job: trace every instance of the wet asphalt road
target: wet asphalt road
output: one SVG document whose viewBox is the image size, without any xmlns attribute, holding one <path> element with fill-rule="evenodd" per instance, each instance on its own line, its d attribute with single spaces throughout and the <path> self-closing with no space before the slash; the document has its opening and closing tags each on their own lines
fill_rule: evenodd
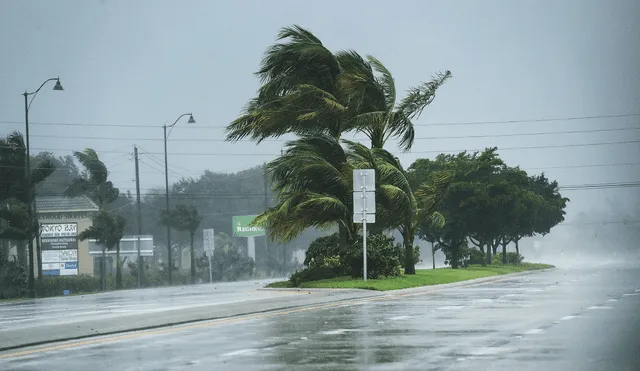
<svg viewBox="0 0 640 371">
<path fill-rule="evenodd" d="M 369 298 L 355 303 L 276 312 L 92 339 L 85 342 L 70 342 L 47 348 L 32 348 L 21 354 L 16 351 L 0 354 L 0 370 L 300 370 L 547 370 L 578 371 L 593 370 L 638 371 L 640 362 L 640 267 L 628 264 L 592 267 L 588 269 L 560 269 L 518 277 L 505 277 L 502 281 L 458 288 L 436 289 L 426 293 Z"/>
</svg>

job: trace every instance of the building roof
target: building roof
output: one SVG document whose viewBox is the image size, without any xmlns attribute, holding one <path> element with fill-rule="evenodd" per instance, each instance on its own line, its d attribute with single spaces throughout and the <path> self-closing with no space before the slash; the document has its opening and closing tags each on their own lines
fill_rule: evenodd
<svg viewBox="0 0 640 371">
<path fill-rule="evenodd" d="M 98 207 L 92 200 L 85 196 L 72 197 L 56 196 L 36 196 L 36 209 L 38 213 L 49 213 L 72 212 L 85 212 L 98 211 Z"/>
</svg>

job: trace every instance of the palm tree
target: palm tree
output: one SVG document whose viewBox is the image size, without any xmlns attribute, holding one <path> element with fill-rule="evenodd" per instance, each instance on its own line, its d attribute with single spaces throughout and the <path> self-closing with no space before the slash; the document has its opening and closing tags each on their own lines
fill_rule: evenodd
<svg viewBox="0 0 640 371">
<path fill-rule="evenodd" d="M 74 179 L 65 191 L 65 196 L 70 197 L 76 197 L 80 195 L 86 195 L 97 204 L 100 210 L 103 210 L 107 204 L 114 202 L 119 197 L 119 189 L 113 186 L 112 182 L 108 180 L 108 170 L 105 164 L 100 160 L 98 155 L 95 150 L 88 148 L 81 152 L 74 151 L 74 155 L 84 168 L 84 170 L 80 177 Z"/>
<path fill-rule="evenodd" d="M 414 129 L 411 120 L 419 116 L 424 108 L 434 100 L 436 90 L 452 75 L 449 71 L 437 74 L 432 80 L 410 89 L 408 94 L 396 107 L 396 95 L 394 79 L 386 67 L 378 60 L 371 56 L 364 58 L 354 51 L 341 51 L 334 54 L 324 46 L 320 40 L 309 31 L 298 25 L 282 28 L 278 36 L 278 42 L 267 50 L 257 73 L 263 83 L 256 98 L 252 99 L 246 107 L 244 114 L 227 126 L 227 139 L 234 141 L 249 137 L 259 143 L 268 137 L 278 137 L 285 134 L 308 135 L 316 133 L 326 133 L 338 139 L 346 131 L 361 131 L 369 137 L 374 148 L 381 148 L 390 137 L 399 137 L 401 147 L 406 150 L 412 147 L 414 136 Z"/>
<path fill-rule="evenodd" d="M 161 216 L 163 224 L 168 225 L 177 230 L 188 232 L 190 237 L 190 257 L 191 283 L 195 283 L 196 279 L 195 247 L 195 234 L 199 227 L 203 217 L 199 215 L 197 208 L 192 205 L 189 206 L 181 204 L 177 204 L 175 209 L 168 213 L 166 210 L 162 210 L 162 214 Z"/>
<path fill-rule="evenodd" d="M 34 273 L 36 269 L 35 261 L 41 262 L 41 253 L 38 239 L 39 231 L 39 225 L 36 211 L 31 213 L 33 220 L 29 222 L 29 207 L 34 208 L 35 190 L 37 185 L 42 182 L 55 171 L 55 165 L 48 159 L 36 162 L 31 170 L 31 185 L 27 188 L 26 181 L 27 177 L 26 166 L 26 148 L 23 135 L 16 131 L 0 139 L 0 208 L 1 212 L 8 220 L 0 216 L 0 220 L 4 220 L 0 225 L 5 225 L 4 229 L 0 229 L 0 239 L 13 239 L 18 241 L 18 252 L 19 260 L 22 264 L 26 264 L 27 257 L 25 253 L 24 245 L 25 241 L 29 244 L 29 257 L 34 257 L 33 238 L 37 239 L 36 259 L 29 258 L 29 286 L 32 293 L 35 286 Z M 38 277 L 42 277 L 41 264 L 37 264 Z"/>
<path fill-rule="evenodd" d="M 116 289 L 122 289 L 122 279 L 120 257 L 120 242 L 123 236 L 126 224 L 126 220 L 120 215 L 113 215 L 106 211 L 102 210 L 95 215 L 92 221 L 92 226 L 90 226 L 79 234 L 79 240 L 83 241 L 89 239 L 95 239 L 102 247 L 101 276 L 102 288 L 106 292 L 106 250 L 110 250 L 116 247 Z"/>
<path fill-rule="evenodd" d="M 336 138 L 326 133 L 320 133 L 316 135 L 306 135 L 296 140 L 287 143 L 288 147 L 282 156 L 267 164 L 267 173 L 271 177 L 274 190 L 278 195 L 279 204 L 268 209 L 254 220 L 254 224 L 265 226 L 271 240 L 288 241 L 296 237 L 309 227 L 326 228 L 338 226 L 341 246 L 346 246 L 347 242 L 355 238 L 356 230 L 352 218 L 352 165 L 348 162 L 347 153 Z"/>
<path fill-rule="evenodd" d="M 115 187 L 112 182 L 108 180 L 108 170 L 106 166 L 100 159 L 96 151 L 90 148 L 86 148 L 83 152 L 74 151 L 74 155 L 84 168 L 84 170 L 80 176 L 72 180 L 63 194 L 67 197 L 76 197 L 82 195 L 89 197 L 99 207 L 99 214 L 93 219 L 95 223 L 102 223 L 94 228 L 90 227 L 86 230 L 88 234 L 83 235 L 84 231 L 79 235 L 89 238 L 95 238 L 86 236 L 103 236 L 95 239 L 105 246 L 110 249 L 117 245 L 116 280 L 116 288 L 121 288 L 121 263 L 119 257 L 119 242 L 122 236 L 124 230 L 125 220 L 120 231 L 121 216 L 114 217 L 106 212 L 107 205 L 117 200 L 119 195 L 119 189 Z M 103 289 L 106 290 L 106 279 L 105 275 L 106 263 L 106 257 L 103 247 L 102 266 L 102 271 Z M 118 237 L 117 242 L 113 242 L 115 237 Z M 107 237 L 111 239 L 107 243 Z"/>
</svg>

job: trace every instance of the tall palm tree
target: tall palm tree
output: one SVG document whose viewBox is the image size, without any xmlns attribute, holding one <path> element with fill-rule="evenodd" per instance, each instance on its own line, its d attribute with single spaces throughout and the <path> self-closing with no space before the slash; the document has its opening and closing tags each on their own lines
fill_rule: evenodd
<svg viewBox="0 0 640 371">
<path fill-rule="evenodd" d="M 396 95 L 394 79 L 386 67 L 378 60 L 371 56 L 364 58 L 354 51 L 341 51 L 334 54 L 323 45 L 320 39 L 304 28 L 296 25 L 282 29 L 278 35 L 278 42 L 267 50 L 257 73 L 262 82 L 256 98 L 252 99 L 246 107 L 244 114 L 227 126 L 227 139 L 234 141 L 249 137 L 259 143 L 265 139 L 291 133 L 298 135 L 307 135 L 320 132 L 339 138 L 346 131 L 363 131 L 370 139 L 374 148 L 381 148 L 390 137 L 398 137 L 403 149 L 408 150 L 413 145 L 414 129 L 411 120 L 419 116 L 424 108 L 434 100 L 436 90 L 452 75 L 449 71 L 437 75 L 432 80 L 411 88 L 407 96 L 396 107 Z"/>
<path fill-rule="evenodd" d="M 119 218 L 111 215 L 106 212 L 107 206 L 118 199 L 119 191 L 108 178 L 109 173 L 107 167 L 100 159 L 96 151 L 90 148 L 86 148 L 83 152 L 74 151 L 74 155 L 79 162 L 83 166 L 84 170 L 80 176 L 72 180 L 63 194 L 68 197 L 76 197 L 82 195 L 89 197 L 99 208 L 99 217 L 94 218 L 94 222 L 103 223 L 103 226 L 97 226 L 93 229 L 89 228 L 87 234 L 80 236 L 98 236 L 100 231 L 104 235 L 102 240 L 96 238 L 100 244 L 104 244 L 108 235 L 111 238 L 118 235 Z M 120 288 L 121 284 L 121 263 L 119 257 L 119 242 L 122 236 L 117 241 L 117 243 L 105 245 L 110 249 L 117 244 L 116 265 L 116 288 Z M 106 256 L 103 248 L 102 261 L 102 272 L 103 276 L 106 268 Z M 106 291 L 106 283 L 103 287 Z"/>
<path fill-rule="evenodd" d="M 39 225 L 36 211 L 32 212 L 33 220 L 29 221 L 29 214 L 28 207 L 34 207 L 35 191 L 37 185 L 42 182 L 55 171 L 55 165 L 48 159 L 36 162 L 31 169 L 31 184 L 28 188 L 26 182 L 27 177 L 26 166 L 26 148 L 23 135 L 16 131 L 0 139 L 0 208 L 1 212 L 7 219 L 0 224 L 5 226 L 0 231 L 0 239 L 13 239 L 18 241 L 18 253 L 19 259 L 24 265 L 27 259 L 24 246 L 26 241 L 29 247 L 29 286 L 33 293 L 35 283 L 34 274 L 36 270 L 35 261 L 41 262 L 41 252 L 37 243 L 38 248 L 35 252 L 37 258 L 33 260 L 34 249 L 29 237 L 39 238 Z M 42 278 L 41 264 L 37 265 L 38 276 Z M 0 220 L 5 219 L 0 215 Z"/>
<path fill-rule="evenodd" d="M 106 211 L 102 210 L 95 215 L 90 226 L 79 234 L 79 240 L 83 241 L 89 239 L 94 239 L 102 246 L 101 277 L 102 289 L 106 292 L 106 250 L 110 250 L 116 247 L 116 289 L 122 289 L 122 277 L 120 263 L 120 242 L 123 236 L 126 224 L 126 220 L 120 215 L 114 215 Z"/>
</svg>

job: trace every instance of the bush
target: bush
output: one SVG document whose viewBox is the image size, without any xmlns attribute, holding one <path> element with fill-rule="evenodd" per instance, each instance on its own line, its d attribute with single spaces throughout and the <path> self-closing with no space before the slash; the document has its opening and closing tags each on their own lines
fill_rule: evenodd
<svg viewBox="0 0 640 371">
<path fill-rule="evenodd" d="M 338 277 L 343 274 L 343 268 L 339 266 L 335 267 L 325 265 L 321 266 L 315 265 L 314 266 L 305 268 L 304 270 L 294 272 L 291 276 L 289 280 L 294 287 L 299 286 L 302 282 L 314 281 Z"/>
<path fill-rule="evenodd" d="M 507 252 L 506 255 L 506 263 L 509 264 L 519 264 L 523 262 L 524 258 L 523 256 L 515 252 Z M 498 263 L 502 262 L 502 253 L 498 253 L 493 256 L 493 262 Z"/>
<path fill-rule="evenodd" d="M 474 265 L 483 264 L 486 260 L 485 252 L 484 254 L 480 249 L 471 248 L 466 252 L 468 256 L 465 262 L 466 265 Z"/>
<path fill-rule="evenodd" d="M 41 281 L 37 282 L 36 291 L 38 296 L 41 297 L 58 296 L 63 295 L 64 290 L 69 290 L 71 294 L 81 294 L 97 292 L 101 290 L 100 277 L 95 277 L 88 275 L 79 275 L 77 276 L 46 276 L 42 277 Z"/>
<path fill-rule="evenodd" d="M 375 279 L 381 277 L 386 277 L 399 276 L 401 273 L 401 265 L 393 238 L 382 235 L 372 235 L 367 238 L 367 274 L 368 278 Z M 354 277 L 363 277 L 363 251 L 362 240 L 360 239 L 356 242 L 351 244 L 341 259 L 341 261 L 347 273 Z"/>
<path fill-rule="evenodd" d="M 322 266 L 326 258 L 338 256 L 340 255 L 339 237 L 337 233 L 332 235 L 320 237 L 314 240 L 309 246 L 305 254 L 304 266 L 310 267 L 314 265 Z"/>
<path fill-rule="evenodd" d="M 16 259 L 10 260 L 4 260 L 0 261 L 0 299 L 15 298 L 25 296 L 28 291 L 28 285 L 27 268 L 19 263 Z"/>
</svg>

